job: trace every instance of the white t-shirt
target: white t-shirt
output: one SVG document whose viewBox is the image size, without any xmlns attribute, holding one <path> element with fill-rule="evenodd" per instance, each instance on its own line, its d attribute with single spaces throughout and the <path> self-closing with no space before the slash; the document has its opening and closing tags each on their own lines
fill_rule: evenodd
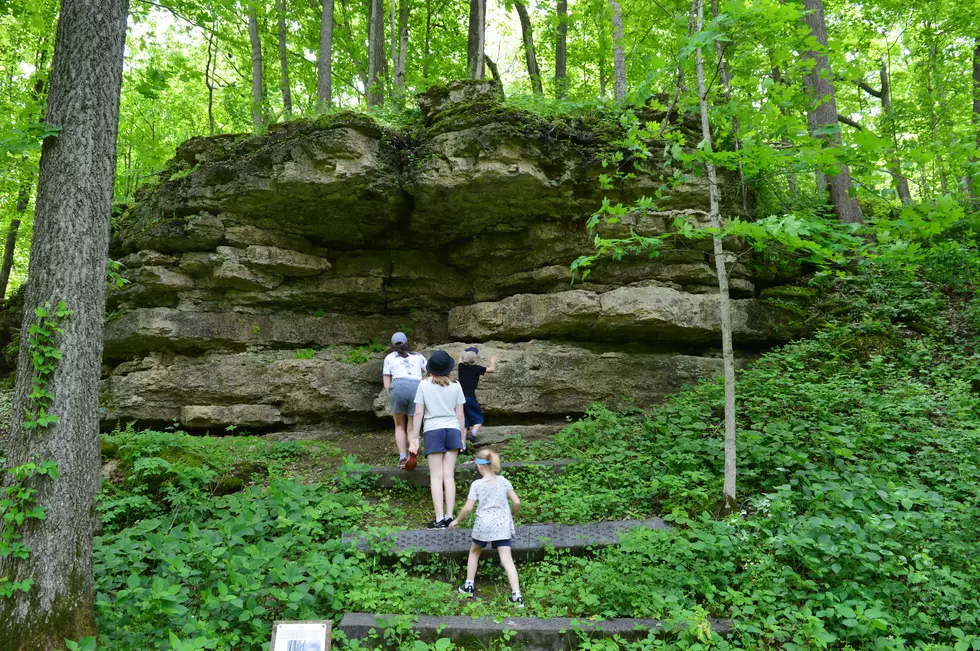
<svg viewBox="0 0 980 651">
<path fill-rule="evenodd" d="M 416 412 L 416 416 L 423 410 L 425 431 L 431 431 L 437 429 L 460 429 L 460 422 L 456 415 L 456 405 L 464 405 L 466 401 L 460 384 L 456 382 L 444 387 L 437 385 L 427 379 L 420 384 L 414 401 L 419 407 Z"/>
<path fill-rule="evenodd" d="M 411 353 L 406 357 L 401 357 L 398 352 L 392 352 L 385 357 L 383 368 L 383 375 L 391 375 L 392 379 L 402 378 L 416 380 L 421 380 L 422 375 L 426 368 L 426 360 L 424 356 L 418 353 Z"/>
</svg>

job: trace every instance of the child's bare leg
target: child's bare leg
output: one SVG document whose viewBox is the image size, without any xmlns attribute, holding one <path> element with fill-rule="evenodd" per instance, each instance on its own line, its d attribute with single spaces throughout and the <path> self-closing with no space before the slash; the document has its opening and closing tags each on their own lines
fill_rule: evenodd
<svg viewBox="0 0 980 651">
<path fill-rule="evenodd" d="M 443 453 L 433 453 L 427 456 L 430 474 L 430 488 L 431 496 L 435 512 L 435 519 L 440 520 L 445 517 L 443 497 L 444 491 L 443 466 Z"/>
<path fill-rule="evenodd" d="M 467 571 L 467 576 L 466 581 L 474 584 L 477 571 L 479 559 L 482 551 L 481 547 L 473 543 L 471 547 L 468 558 Z"/>
<path fill-rule="evenodd" d="M 410 426 L 411 422 L 410 418 L 406 418 L 406 414 L 400 413 L 392 414 L 394 420 L 396 444 L 397 445 L 400 457 L 406 456 L 408 447 L 407 440 L 407 436 L 406 419 Z"/>
<path fill-rule="evenodd" d="M 499 547 L 498 550 L 500 561 L 507 575 L 512 592 L 520 594 L 520 589 L 518 575 L 510 547 Z"/>
<path fill-rule="evenodd" d="M 458 452 L 454 450 L 450 450 L 442 455 L 443 459 L 442 472 L 443 470 L 443 482 L 445 494 L 445 514 L 450 517 L 454 512 L 454 505 L 456 497 L 455 468 Z"/>
</svg>

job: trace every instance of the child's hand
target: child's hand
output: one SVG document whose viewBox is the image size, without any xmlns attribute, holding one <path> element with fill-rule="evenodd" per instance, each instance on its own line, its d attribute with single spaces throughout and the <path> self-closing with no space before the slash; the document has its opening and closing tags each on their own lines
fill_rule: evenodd
<svg viewBox="0 0 980 651">
<path fill-rule="evenodd" d="M 455 519 L 447 526 L 451 529 L 457 528 L 458 526 L 458 519 Z"/>
<path fill-rule="evenodd" d="M 418 453 L 419 445 L 418 441 L 414 441 L 410 443 L 409 448 L 409 453 L 414 455 Z"/>
</svg>

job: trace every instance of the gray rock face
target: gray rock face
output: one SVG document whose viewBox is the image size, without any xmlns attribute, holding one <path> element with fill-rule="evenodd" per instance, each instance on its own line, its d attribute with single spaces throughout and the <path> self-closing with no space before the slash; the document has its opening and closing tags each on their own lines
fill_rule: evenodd
<svg viewBox="0 0 980 651">
<path fill-rule="evenodd" d="M 502 104 L 493 84 L 464 83 L 445 86 L 419 99 L 423 115 L 411 131 L 391 132 L 363 116 L 343 114 L 271 127 L 269 134 L 194 139 L 181 147 L 162 184 L 121 219 L 111 248 L 130 284 L 109 295 L 103 398 L 107 421 L 181 422 L 195 428 L 251 427 L 325 431 L 347 421 L 379 427 L 387 411 L 381 383 L 381 350 L 393 331 L 404 330 L 426 352 L 442 347 L 458 357 L 466 343 L 480 342 L 484 359 L 497 356 L 499 371 L 482 379 L 479 395 L 489 418 L 486 439 L 511 437 L 518 423 L 529 435 L 544 436 L 597 400 L 616 405 L 627 395 L 646 406 L 687 384 L 719 373 L 716 281 L 711 243 L 668 240 L 655 258 L 637 254 L 597 262 L 585 282 L 572 283 L 570 263 L 594 249 L 585 223 L 604 197 L 597 181 L 601 156 L 615 150 L 607 133 L 582 124 L 553 124 Z M 739 241 L 727 241 L 737 346 L 758 347 L 784 341 L 800 330 L 790 313 L 757 298 L 761 286 L 735 255 L 745 253 Z M 703 221 L 707 202 L 703 178 L 691 177 L 653 210 L 626 215 L 619 224 L 603 224 L 598 233 L 605 237 L 670 235 L 677 219 Z M 650 162 L 649 171 L 608 196 L 614 202 L 653 194 L 670 171 Z"/>
</svg>

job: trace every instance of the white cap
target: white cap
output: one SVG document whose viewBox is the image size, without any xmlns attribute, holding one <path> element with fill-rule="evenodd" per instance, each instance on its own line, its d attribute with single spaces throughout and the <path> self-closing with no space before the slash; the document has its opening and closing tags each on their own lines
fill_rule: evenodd
<svg viewBox="0 0 980 651">
<path fill-rule="evenodd" d="M 402 332 L 397 332 L 392 335 L 391 340 L 392 346 L 405 345 L 408 341 L 407 336 Z"/>
</svg>

